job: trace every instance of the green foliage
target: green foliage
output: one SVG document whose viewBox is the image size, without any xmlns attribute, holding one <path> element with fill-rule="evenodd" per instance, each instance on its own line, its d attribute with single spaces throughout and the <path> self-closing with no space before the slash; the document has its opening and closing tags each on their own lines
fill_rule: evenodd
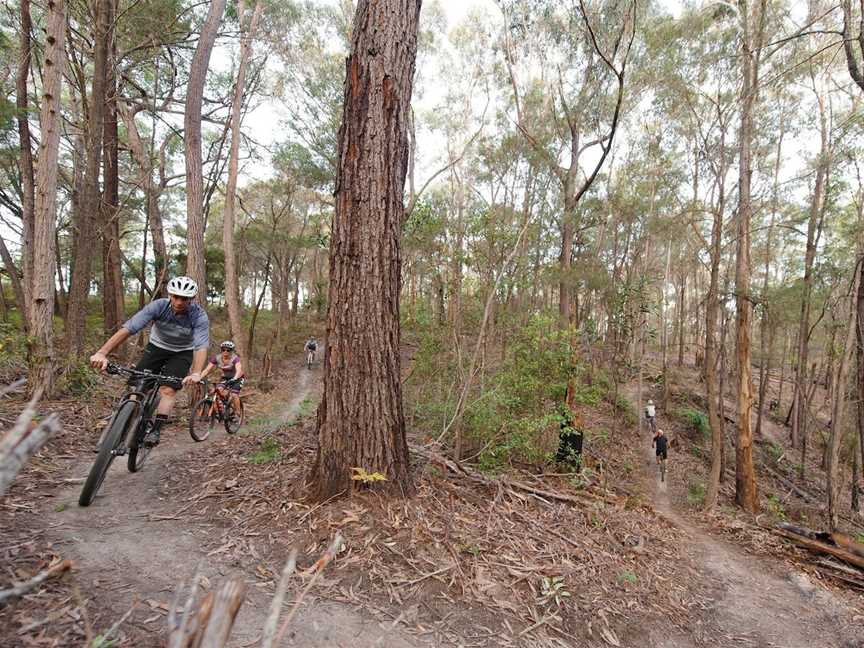
<svg viewBox="0 0 864 648">
<path fill-rule="evenodd" d="M 547 606 L 554 603 L 556 607 L 560 607 L 564 600 L 571 597 L 571 593 L 567 590 L 562 576 L 553 576 L 555 577 L 544 576 L 541 582 L 541 588 L 540 595 L 537 599 L 538 605 Z"/>
<path fill-rule="evenodd" d="M 21 326 L 11 321 L 9 322 L 0 322 L 0 378 L 7 382 L 6 378 L 23 373 L 26 369 L 27 340 Z"/>
<path fill-rule="evenodd" d="M 89 648 L 112 648 L 117 645 L 117 640 L 106 637 L 102 635 L 98 635 L 93 638 L 88 647 Z"/>
<path fill-rule="evenodd" d="M 630 401 L 622 395 L 618 395 L 615 399 L 613 405 L 617 413 L 626 424 L 631 426 L 636 424 L 638 419 L 637 418 L 636 410 Z"/>
<path fill-rule="evenodd" d="M 710 432 L 709 422 L 706 414 L 702 411 L 691 408 L 681 408 L 675 413 L 679 418 L 684 421 L 689 429 L 698 433 L 707 439 Z"/>
<path fill-rule="evenodd" d="M 629 570 L 623 570 L 618 576 L 618 582 L 621 584 L 628 584 L 632 585 L 637 583 L 638 579 L 636 575 L 633 571 Z"/>
<path fill-rule="evenodd" d="M 692 506 L 696 506 L 700 507 L 704 504 L 706 493 L 706 488 L 704 483 L 696 481 L 690 481 L 688 485 L 687 501 Z"/>
<path fill-rule="evenodd" d="M 779 520 L 786 520 L 787 516 L 783 505 L 775 494 L 770 494 L 767 499 L 767 506 L 769 511 Z"/>
<path fill-rule="evenodd" d="M 62 383 L 62 390 L 74 396 L 84 396 L 90 394 L 99 381 L 99 374 L 90 368 L 86 362 L 75 359 L 70 359 L 63 372 Z"/>
<path fill-rule="evenodd" d="M 773 441 L 767 446 L 767 450 L 769 455 L 773 461 L 775 463 L 779 462 L 785 451 L 782 445 L 776 442 L 777 441 Z"/>
<path fill-rule="evenodd" d="M 250 455 L 248 459 L 250 463 L 258 465 L 276 461 L 280 458 L 282 449 L 280 443 L 273 436 L 268 436 L 261 442 L 257 451 Z"/>
</svg>

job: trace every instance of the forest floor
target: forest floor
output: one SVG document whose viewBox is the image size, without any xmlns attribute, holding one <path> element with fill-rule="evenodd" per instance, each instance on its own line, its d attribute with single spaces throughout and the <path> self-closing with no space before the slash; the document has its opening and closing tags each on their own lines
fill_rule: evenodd
<svg viewBox="0 0 864 648">
<path fill-rule="evenodd" d="M 81 482 L 92 461 L 93 421 L 107 404 L 100 401 L 66 403 L 63 436 L 36 457 L 0 504 L 0 588 L 35 573 L 57 558 L 74 560 L 73 572 L 0 609 L 0 646 L 95 646 L 110 631 L 114 646 L 164 646 L 168 609 L 200 563 L 203 590 L 215 589 L 227 576 L 240 574 L 249 585 L 230 645 L 243 648 L 257 644 L 274 586 L 291 546 L 299 549 L 298 571 L 288 603 L 304 584 L 303 575 L 339 531 L 347 546 L 303 600 L 285 646 L 552 646 L 699 647 L 754 646 L 848 648 L 864 646 L 864 598 L 804 572 L 794 550 L 750 520 L 726 508 L 709 517 L 686 505 L 687 485 L 704 461 L 679 449 L 672 453 L 666 485 L 658 483 L 649 439 L 639 439 L 606 402 L 586 413 L 590 427 L 606 431 L 592 443 L 590 463 L 604 465 L 592 477 L 525 470 L 502 476 L 457 472 L 412 438 L 416 497 L 396 502 L 370 493 L 318 504 L 305 500 L 302 485 L 315 454 L 313 413 L 321 392 L 320 366 L 308 372 L 297 357 L 274 393 L 252 396 L 248 423 L 237 436 L 217 435 L 198 445 L 189 439 L 184 420 L 167 433 L 141 473 L 129 475 L 118 461 L 90 508 L 76 506 Z"/>
</svg>

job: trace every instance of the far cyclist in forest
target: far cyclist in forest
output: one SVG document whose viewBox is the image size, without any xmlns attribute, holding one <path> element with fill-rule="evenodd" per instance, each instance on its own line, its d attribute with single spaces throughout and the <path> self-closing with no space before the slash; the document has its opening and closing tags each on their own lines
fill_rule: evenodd
<svg viewBox="0 0 864 648">
<path fill-rule="evenodd" d="M 649 399 L 644 409 L 645 418 L 650 428 L 652 433 L 656 433 L 656 408 L 653 400 Z"/>
<path fill-rule="evenodd" d="M 318 343 L 314 335 L 311 335 L 305 344 L 304 349 L 306 356 L 306 362 L 307 368 L 311 368 L 312 365 L 315 361 Z"/>
<path fill-rule="evenodd" d="M 222 378 L 231 393 L 231 405 L 234 412 L 240 412 L 242 408 L 239 395 L 245 380 L 245 376 L 240 357 L 235 351 L 236 345 L 230 340 L 221 342 L 219 355 L 212 357 L 202 374 L 202 378 L 206 377 L 213 368 L 218 367 L 222 373 Z"/>
<path fill-rule="evenodd" d="M 107 356 L 131 336 L 136 334 L 152 323 L 149 341 L 136 366 L 137 370 L 148 370 L 156 373 L 181 379 L 183 385 L 200 382 L 202 370 L 206 362 L 209 343 L 209 319 L 203 308 L 198 304 L 192 302 L 198 291 L 197 283 L 189 277 L 182 276 L 171 279 L 166 286 L 169 297 L 154 300 L 134 315 L 90 357 L 90 366 L 103 371 L 109 366 Z M 154 425 L 144 443 L 153 447 L 159 443 L 161 429 L 171 414 L 176 396 L 176 390 L 164 384 L 159 388 L 161 397 L 158 404 Z"/>
</svg>

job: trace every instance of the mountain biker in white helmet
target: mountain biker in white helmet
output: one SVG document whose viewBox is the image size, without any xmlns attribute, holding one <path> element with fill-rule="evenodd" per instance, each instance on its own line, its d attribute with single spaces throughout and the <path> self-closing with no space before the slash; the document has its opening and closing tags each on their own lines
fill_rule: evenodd
<svg viewBox="0 0 864 648">
<path fill-rule="evenodd" d="M 91 366 L 100 370 L 106 370 L 108 363 L 107 355 L 131 336 L 136 334 L 152 323 L 149 341 L 136 366 L 138 370 L 147 370 L 181 379 L 183 384 L 196 383 L 201 380 L 201 372 L 206 362 L 209 343 L 209 319 L 203 308 L 192 301 L 199 291 L 195 281 L 184 275 L 170 280 L 167 285 L 168 298 L 156 299 L 135 314 L 90 357 Z M 164 384 L 160 389 L 161 398 L 158 404 L 154 427 L 144 440 L 147 445 L 156 445 L 159 441 L 161 428 L 171 413 L 177 392 Z"/>
</svg>

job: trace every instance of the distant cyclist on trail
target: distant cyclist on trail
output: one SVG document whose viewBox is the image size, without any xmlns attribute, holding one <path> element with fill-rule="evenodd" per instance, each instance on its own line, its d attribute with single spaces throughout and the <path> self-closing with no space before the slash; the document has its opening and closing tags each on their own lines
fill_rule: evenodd
<svg viewBox="0 0 864 648">
<path fill-rule="evenodd" d="M 644 412 L 646 420 L 652 431 L 656 429 L 656 409 L 653 400 L 649 399 L 645 407 Z"/>
<path fill-rule="evenodd" d="M 314 362 L 317 350 L 317 340 L 313 334 L 307 341 L 304 346 L 304 350 L 307 354 L 311 354 L 311 360 Z"/>
<path fill-rule="evenodd" d="M 655 449 L 657 465 L 660 467 L 661 481 L 665 481 L 665 463 L 668 457 L 668 441 L 662 429 L 657 429 L 652 440 L 652 445 Z"/>
<path fill-rule="evenodd" d="M 201 372 L 207 359 L 207 352 L 209 344 L 209 319 L 203 308 L 199 304 L 191 302 L 199 290 L 196 282 L 188 277 L 182 276 L 171 279 L 167 285 L 168 298 L 156 299 L 135 314 L 90 357 L 91 366 L 100 370 L 106 370 L 108 363 L 107 355 L 130 337 L 136 334 L 152 323 L 149 341 L 136 366 L 137 370 L 145 370 L 182 379 L 183 385 L 201 381 Z M 161 397 L 157 409 L 154 425 L 144 442 L 153 447 L 159 443 L 161 428 L 167 420 L 173 408 L 177 390 L 163 384 L 159 389 Z"/>
<path fill-rule="evenodd" d="M 245 373 L 242 367 L 240 356 L 235 353 L 236 344 L 229 340 L 220 343 L 220 354 L 212 357 L 201 375 L 203 379 L 214 367 L 218 367 L 222 373 L 222 379 L 226 384 L 231 394 L 232 406 L 237 413 L 241 410 L 239 395 L 245 380 Z"/>
</svg>

